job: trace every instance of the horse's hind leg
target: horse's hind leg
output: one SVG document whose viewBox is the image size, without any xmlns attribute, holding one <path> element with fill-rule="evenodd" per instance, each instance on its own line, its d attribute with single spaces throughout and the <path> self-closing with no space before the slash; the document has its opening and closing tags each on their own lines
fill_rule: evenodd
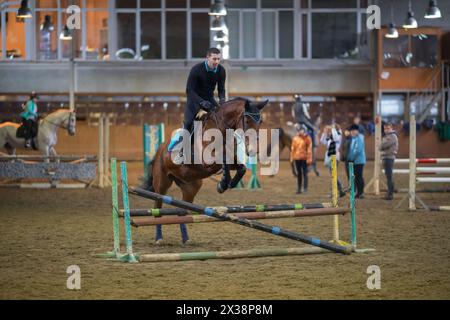
<svg viewBox="0 0 450 320">
<path fill-rule="evenodd" d="M 202 185 L 202 180 L 196 180 L 189 183 L 181 184 L 178 186 L 181 188 L 183 201 L 191 202 L 192 203 L 193 202 L 195 197 L 200 189 Z M 182 243 L 185 244 L 189 239 L 186 225 L 184 224 L 180 224 L 180 230 L 182 238 Z"/>
</svg>

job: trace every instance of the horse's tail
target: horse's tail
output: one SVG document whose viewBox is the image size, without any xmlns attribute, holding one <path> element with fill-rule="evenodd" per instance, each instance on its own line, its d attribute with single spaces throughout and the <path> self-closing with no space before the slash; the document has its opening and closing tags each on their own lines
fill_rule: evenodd
<svg viewBox="0 0 450 320">
<path fill-rule="evenodd" d="M 151 191 L 154 191 L 153 184 L 153 167 L 154 159 L 150 161 L 147 166 L 147 175 L 141 178 L 142 183 L 141 188 Z"/>
</svg>

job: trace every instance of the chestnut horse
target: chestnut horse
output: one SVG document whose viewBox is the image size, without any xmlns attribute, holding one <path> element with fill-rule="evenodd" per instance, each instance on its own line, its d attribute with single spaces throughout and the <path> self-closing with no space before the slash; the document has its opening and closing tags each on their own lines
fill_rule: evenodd
<svg viewBox="0 0 450 320">
<path fill-rule="evenodd" d="M 237 164 L 236 160 L 233 164 L 223 165 L 218 163 L 208 164 L 177 164 L 173 162 L 171 153 L 176 151 L 169 152 L 168 148 L 169 141 L 159 146 L 154 159 L 149 163 L 148 172 L 147 188 L 150 190 L 160 194 L 165 195 L 174 182 L 182 190 L 182 198 L 184 201 L 193 202 L 202 185 L 202 180 L 211 176 L 217 173 L 223 168 L 223 176 L 217 187 L 219 193 L 236 186 L 245 174 L 247 168 L 242 164 Z M 237 98 L 224 103 L 216 111 L 208 113 L 203 119 L 202 128 L 203 132 L 209 129 L 218 129 L 225 138 L 227 129 L 242 129 L 244 132 L 249 129 L 253 129 L 258 132 L 261 122 L 261 111 L 269 100 L 259 103 L 255 103 L 243 98 Z M 185 224 L 180 224 L 183 244 L 188 240 L 187 230 Z M 159 243 L 162 239 L 162 230 L 161 225 L 157 225 L 156 242 Z M 256 149 L 248 145 L 248 140 L 245 139 L 247 153 L 250 155 L 256 154 Z M 162 201 L 155 201 L 155 208 L 162 208 Z M 229 169 L 236 170 L 235 176 L 231 178 Z M 202 141 L 203 149 L 210 143 L 206 141 Z"/>
</svg>

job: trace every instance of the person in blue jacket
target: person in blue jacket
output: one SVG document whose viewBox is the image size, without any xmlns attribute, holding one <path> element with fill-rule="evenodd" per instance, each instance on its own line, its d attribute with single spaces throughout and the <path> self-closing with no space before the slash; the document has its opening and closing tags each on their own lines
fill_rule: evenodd
<svg viewBox="0 0 450 320">
<path fill-rule="evenodd" d="M 353 124 L 350 128 L 351 140 L 349 144 L 349 149 L 347 155 L 347 161 L 353 163 L 354 167 L 355 180 L 356 190 L 356 197 L 361 199 L 365 197 L 364 192 L 364 181 L 363 174 L 364 166 L 366 162 L 365 147 L 364 136 L 360 133 L 358 124 Z"/>
<path fill-rule="evenodd" d="M 33 132 L 32 132 L 34 124 L 38 120 L 37 99 L 37 95 L 33 90 L 28 101 L 22 105 L 23 111 L 20 115 L 22 119 L 23 124 L 25 127 L 25 148 L 31 148 L 31 143 L 33 136 Z"/>
</svg>

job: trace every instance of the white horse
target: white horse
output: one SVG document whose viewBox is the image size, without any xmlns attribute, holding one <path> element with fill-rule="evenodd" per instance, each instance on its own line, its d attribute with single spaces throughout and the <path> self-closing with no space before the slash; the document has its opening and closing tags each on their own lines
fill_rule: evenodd
<svg viewBox="0 0 450 320">
<path fill-rule="evenodd" d="M 59 109 L 39 121 L 39 125 L 37 137 L 34 138 L 35 146 L 46 156 L 58 156 L 54 147 L 57 142 L 57 131 L 59 127 L 66 129 L 71 136 L 75 135 L 76 117 L 76 113 L 66 109 Z M 0 148 L 5 148 L 10 155 L 15 155 L 16 148 L 25 149 L 25 139 L 16 137 L 17 130 L 20 126 L 19 124 L 11 122 L 0 123 Z"/>
</svg>

